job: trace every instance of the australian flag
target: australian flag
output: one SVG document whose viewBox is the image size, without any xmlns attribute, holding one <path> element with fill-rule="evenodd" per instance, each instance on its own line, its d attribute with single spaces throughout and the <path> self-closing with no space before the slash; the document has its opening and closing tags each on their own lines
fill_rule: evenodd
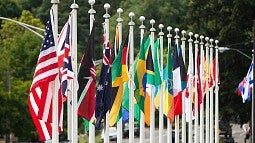
<svg viewBox="0 0 255 143">
<path fill-rule="evenodd" d="M 106 113 L 110 110 L 112 101 L 111 100 L 112 77 L 111 76 L 111 62 L 112 64 L 111 50 L 108 42 L 106 46 L 104 43 L 103 57 L 103 61 L 100 76 L 99 83 L 97 88 L 96 97 L 96 105 L 95 110 L 96 124 L 95 128 L 98 129 L 100 128 L 102 120 L 106 118 L 105 117 Z"/>
</svg>

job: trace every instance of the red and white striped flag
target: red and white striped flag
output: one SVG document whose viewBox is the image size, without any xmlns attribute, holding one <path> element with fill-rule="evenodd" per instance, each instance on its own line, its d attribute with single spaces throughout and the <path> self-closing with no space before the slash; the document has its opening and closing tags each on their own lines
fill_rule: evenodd
<svg viewBox="0 0 255 143">
<path fill-rule="evenodd" d="M 58 109 L 59 133 L 63 130 L 62 126 L 63 122 L 63 100 L 62 95 L 66 95 L 65 92 L 67 85 L 65 82 L 68 79 L 73 77 L 71 62 L 70 51 L 70 43 L 69 39 L 70 35 L 70 17 L 63 29 L 58 40 L 59 48 L 59 52 L 57 52 L 57 48 L 55 45 L 55 41 L 53 33 L 53 16 L 50 12 L 50 18 L 47 23 L 44 37 L 36 67 L 34 75 L 32 84 L 29 92 L 28 101 L 29 110 L 33 121 L 38 132 L 39 137 L 41 141 L 48 140 L 52 138 L 52 99 L 54 95 L 55 88 L 57 88 L 58 92 Z M 59 82 L 61 79 L 61 88 L 55 86 L 55 82 Z"/>
<path fill-rule="evenodd" d="M 54 83 L 58 74 L 58 66 L 57 49 L 55 45 L 55 42 L 53 32 L 53 16 L 51 12 L 49 21 L 47 23 L 44 37 L 36 67 L 34 75 L 33 80 L 29 93 L 28 100 L 28 104 L 30 113 L 39 135 L 40 140 L 44 141 L 45 140 L 51 139 L 52 133 L 52 123 L 51 125 L 52 116 L 53 115 L 49 114 L 52 109 L 51 110 L 52 97 L 54 93 Z"/>
</svg>

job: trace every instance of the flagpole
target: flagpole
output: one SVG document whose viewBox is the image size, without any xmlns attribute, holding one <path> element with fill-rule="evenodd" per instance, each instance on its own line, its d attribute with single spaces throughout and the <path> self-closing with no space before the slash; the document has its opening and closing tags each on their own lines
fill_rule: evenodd
<svg viewBox="0 0 255 143">
<path fill-rule="evenodd" d="M 189 90 L 188 105 L 189 109 L 188 107 L 188 114 L 189 126 L 188 131 L 189 129 L 188 139 L 189 143 L 193 143 L 193 137 L 192 120 L 192 94 L 193 92 L 192 90 L 193 86 L 192 88 L 193 83 L 192 85 L 193 81 L 192 83 L 193 77 L 193 51 L 192 46 L 193 38 L 192 40 L 193 33 L 191 32 L 189 32 L 189 37 L 190 37 L 188 41 L 189 43 L 189 64 L 190 68 L 189 75 L 189 83 L 188 81 L 189 86 Z"/>
<path fill-rule="evenodd" d="M 218 62 L 218 45 L 219 41 L 217 40 L 215 40 L 215 45 L 216 43 L 215 50 L 216 48 L 215 52 L 216 64 L 215 63 L 216 68 L 215 77 L 216 78 L 215 81 L 215 143 L 219 143 L 219 118 L 218 120 L 219 114 L 219 93 L 218 95 L 219 90 L 218 79 L 219 81 L 218 77 L 218 73 L 219 75 L 218 70 L 219 70 L 218 67 L 219 69 Z"/>
<path fill-rule="evenodd" d="M 123 20 L 120 16 L 120 15 L 123 11 L 123 9 L 119 8 L 118 7 L 117 12 L 119 16 L 117 19 L 117 24 L 118 22 L 117 27 L 118 25 L 119 35 L 118 39 L 119 41 L 119 45 L 121 45 L 122 41 L 122 24 Z M 117 143 L 121 143 L 122 141 L 122 116 L 117 123 Z M 117 55 L 117 50 L 119 49 L 115 49 L 115 54 L 116 52 L 115 58 Z M 118 47 L 114 46 L 116 47 L 114 48 L 120 48 Z"/>
<path fill-rule="evenodd" d="M 208 90 L 210 90 L 210 143 L 213 143 L 214 142 L 214 138 L 213 125 L 213 106 L 214 108 L 213 103 L 213 87 L 212 87 Z M 210 39 L 210 47 L 209 45 L 210 49 L 210 62 L 209 66 L 210 68 L 210 72 L 212 75 L 211 71 L 212 73 L 213 54 L 213 43 L 212 45 L 213 39 Z M 211 78 L 210 76 L 209 78 Z"/>
<path fill-rule="evenodd" d="M 105 26 L 106 30 L 105 41 L 106 45 L 109 41 L 109 21 L 110 15 L 108 14 L 108 10 L 110 7 L 110 6 L 107 2 L 105 5 L 104 3 L 104 8 L 106 11 L 106 12 L 103 16 L 105 19 Z M 106 114 L 105 122 L 104 133 L 104 143 L 109 143 L 109 110 Z"/>
<path fill-rule="evenodd" d="M 175 143 L 179 143 L 179 115 L 176 115 L 175 118 Z M 173 38 L 175 38 L 175 42 L 178 49 L 179 43 L 178 44 L 179 35 L 178 34 L 179 30 L 180 29 L 176 28 L 174 30 L 176 34 L 177 35 Z"/>
<path fill-rule="evenodd" d="M 95 2 L 95 0 L 90 0 L 88 1 L 91 6 L 91 8 L 88 12 L 90 15 L 90 34 L 91 32 L 93 27 L 94 21 L 95 20 L 94 15 L 96 12 L 93 8 L 93 6 Z M 91 122 L 90 120 L 89 125 L 89 143 L 95 143 L 95 127 Z M 92 117 L 92 120 L 94 120 L 95 116 L 95 111 Z"/>
<path fill-rule="evenodd" d="M 167 143 L 172 143 L 172 125 L 169 118 L 167 118 Z M 172 28 L 171 26 L 168 26 L 167 29 L 169 33 L 167 34 L 168 40 L 168 52 L 170 50 L 171 46 L 171 40 L 172 36 L 171 32 Z"/>
<path fill-rule="evenodd" d="M 198 133 L 199 135 L 198 129 L 199 131 L 198 126 L 198 94 L 197 90 L 198 86 L 197 88 L 198 72 L 197 62 L 198 54 L 198 43 L 199 43 L 197 39 L 199 36 L 200 35 L 196 34 L 194 35 L 195 39 L 195 42 L 194 40 L 195 46 L 195 141 L 193 142 L 198 143 Z"/>
<path fill-rule="evenodd" d="M 150 143 L 154 143 L 155 141 L 155 116 L 154 112 L 155 114 L 154 98 L 154 93 L 150 93 L 151 97 L 150 95 Z M 154 26 L 155 22 L 155 21 L 156 20 L 152 19 L 151 18 L 150 23 L 152 27 L 150 28 L 151 42 L 150 40 L 151 44 L 151 51 L 154 51 L 154 34 L 156 30 L 153 26 Z"/>
<path fill-rule="evenodd" d="M 182 111 L 183 109 L 182 118 L 182 143 L 186 143 L 186 114 L 185 112 L 186 107 L 185 103 L 184 105 L 185 101 L 186 96 L 185 98 L 185 92 L 182 92 Z M 186 31 L 183 30 L 181 31 L 182 35 L 181 42 L 182 40 L 182 44 L 181 48 L 182 46 L 182 51 L 184 64 L 185 66 L 185 42 L 186 38 L 185 37 Z"/>
<path fill-rule="evenodd" d="M 55 80 L 53 100 L 52 103 L 53 105 L 52 114 L 52 142 L 58 143 L 59 142 L 58 131 L 58 90 L 59 84 L 58 75 Z M 53 12 L 53 18 L 54 18 L 52 22 L 54 24 L 53 27 L 53 32 L 55 43 L 55 47 L 58 47 L 57 43 L 58 35 L 58 6 L 59 0 L 51 0 L 51 3 L 54 5 L 52 6 Z"/>
<path fill-rule="evenodd" d="M 204 97 L 203 87 L 204 81 L 203 79 L 204 77 L 203 73 L 204 69 L 204 51 L 203 49 L 204 43 L 203 41 L 204 37 L 202 34 L 200 37 L 200 79 L 201 87 L 200 87 L 202 91 L 202 103 L 200 105 L 200 143 L 204 143 L 204 99 L 203 101 Z"/>
<path fill-rule="evenodd" d="M 209 132 L 210 134 L 209 130 L 210 132 L 209 125 L 209 88 L 208 90 L 209 86 L 208 88 L 209 71 L 209 37 L 207 37 L 205 38 L 206 42 L 205 46 L 206 48 L 206 79 L 205 77 L 206 81 L 205 83 L 206 85 L 206 96 L 205 94 L 206 102 L 206 141 L 204 142 L 209 143 Z"/>
<path fill-rule="evenodd" d="M 133 143 L 134 141 L 134 99 L 134 79 L 133 72 L 130 72 L 130 79 L 129 83 L 130 88 L 129 103 L 129 135 L 129 143 Z M 135 23 L 133 21 L 133 17 L 136 15 L 132 12 L 129 13 L 130 21 L 128 24 L 130 27 L 130 41 L 129 45 L 130 55 L 130 71 L 132 71 L 135 69 L 131 69 L 135 67 L 133 66 L 134 60 L 134 27 Z"/>
<path fill-rule="evenodd" d="M 144 118 L 144 114 L 142 110 L 140 112 L 140 143 L 144 143 L 145 141 L 145 131 Z M 139 20 L 141 21 L 141 25 L 139 26 L 140 30 L 140 34 L 141 38 L 140 40 L 140 44 L 142 44 L 142 41 L 144 37 L 144 31 L 145 27 L 143 23 L 145 19 L 145 18 L 144 16 L 140 16 Z"/>
<path fill-rule="evenodd" d="M 71 108 L 72 108 L 71 115 L 72 116 L 71 119 L 72 121 L 67 124 L 70 124 L 71 122 L 71 129 L 68 128 L 68 132 L 70 136 L 71 135 L 69 139 L 71 138 L 71 142 L 74 143 L 79 142 L 77 141 L 78 139 L 78 119 L 77 108 L 78 110 L 77 103 L 77 91 L 78 83 L 76 82 L 77 80 L 77 13 L 78 5 L 74 3 L 71 6 L 72 10 L 73 8 L 72 25 L 72 46 L 72 50 L 71 55 L 72 53 L 72 59 L 73 71 L 75 76 L 74 77 L 73 83 L 72 94 L 73 95 L 71 101 L 67 103 L 70 104 Z M 71 130 L 71 134 L 70 132 Z"/>
<path fill-rule="evenodd" d="M 163 84 L 161 84 L 160 87 L 160 99 L 159 114 L 159 143 L 163 143 L 163 121 L 164 123 L 163 118 Z M 160 57 L 160 73 L 161 79 L 163 82 L 163 37 L 164 35 L 163 30 L 164 26 L 163 24 L 159 24 L 160 33 L 159 31 L 160 52 L 161 56 Z"/>
</svg>

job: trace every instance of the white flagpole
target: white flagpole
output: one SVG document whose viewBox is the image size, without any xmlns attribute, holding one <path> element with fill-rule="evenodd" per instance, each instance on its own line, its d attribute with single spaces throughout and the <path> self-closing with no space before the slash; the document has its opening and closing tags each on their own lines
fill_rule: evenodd
<svg viewBox="0 0 255 143">
<path fill-rule="evenodd" d="M 52 114 L 52 142 L 56 142 L 57 143 L 59 142 L 58 129 L 58 90 L 59 84 L 58 75 L 55 80 L 54 94 L 53 97 L 52 101 L 53 107 Z M 55 42 L 55 47 L 58 47 L 57 38 L 58 40 L 58 6 L 59 0 L 51 0 L 52 5 L 53 4 L 52 8 L 53 12 L 53 19 L 51 19 L 53 24 L 53 34 Z"/>
<path fill-rule="evenodd" d="M 213 127 L 214 129 L 213 124 L 213 107 L 214 109 L 213 102 L 213 87 L 212 87 L 209 89 L 210 93 L 210 143 L 213 143 L 214 141 L 214 136 Z M 213 43 L 212 45 L 213 39 L 210 39 L 210 47 L 209 45 L 210 49 L 210 61 L 209 68 L 210 72 L 212 72 L 211 69 L 212 71 L 213 61 Z"/>
<path fill-rule="evenodd" d="M 78 118 L 77 109 L 78 111 L 77 102 L 77 94 L 78 90 L 77 73 L 77 13 L 78 5 L 74 3 L 74 4 L 71 5 L 72 10 L 73 8 L 72 25 L 72 34 L 71 32 L 72 38 L 72 53 L 71 51 L 72 57 L 72 62 L 74 75 L 75 75 L 73 80 L 72 95 L 73 95 L 71 100 L 72 100 L 70 104 L 71 104 L 72 108 L 71 115 L 72 115 L 71 119 L 72 121 L 67 124 L 71 123 L 71 127 L 70 131 L 69 132 L 69 127 L 68 130 L 69 133 L 71 131 L 72 132 L 68 134 L 71 134 L 71 142 L 75 143 L 78 142 Z"/>
<path fill-rule="evenodd" d="M 163 88 L 163 83 L 160 86 L 160 94 L 159 101 L 160 99 L 159 114 L 159 143 L 163 143 L 163 121 L 164 123 L 163 118 L 163 91 L 164 93 Z M 160 57 L 160 74 L 162 82 L 163 82 L 163 38 L 164 35 L 163 30 L 164 26 L 163 24 L 159 24 L 160 33 L 159 31 L 160 52 L 161 56 Z"/>
<path fill-rule="evenodd" d="M 134 99 L 134 79 L 133 72 L 130 72 L 130 82 L 129 80 L 130 85 L 128 86 L 130 86 L 129 105 L 129 143 L 133 143 L 134 141 Z M 130 41 L 129 45 L 130 55 L 129 54 L 130 60 L 130 71 L 133 71 L 134 65 L 133 67 L 134 59 L 134 27 L 135 23 L 133 21 L 133 17 L 136 15 L 132 12 L 129 13 L 130 21 L 128 24 L 130 27 L 129 31 L 130 33 Z"/>
<path fill-rule="evenodd" d="M 182 143 L 186 143 L 186 114 L 185 112 L 186 108 L 185 101 L 186 96 L 185 98 L 185 92 L 182 92 L 182 112 L 183 110 L 182 117 Z M 182 35 L 181 42 L 182 40 L 182 46 L 181 44 L 183 58 L 184 64 L 185 66 L 185 43 L 186 39 L 185 37 L 186 31 L 183 30 L 181 31 Z"/>
<path fill-rule="evenodd" d="M 189 35 L 190 37 L 188 41 L 189 43 L 189 69 L 190 67 L 189 76 L 189 90 L 188 107 L 189 107 L 188 110 L 188 114 L 189 126 L 188 131 L 189 129 L 188 134 L 189 132 L 188 136 L 188 139 L 189 143 L 193 143 L 193 137 L 192 120 L 192 101 L 193 85 L 193 73 L 194 75 L 193 70 L 193 51 L 192 47 L 193 39 L 192 40 L 193 33 L 191 32 L 189 32 Z"/>
<path fill-rule="evenodd" d="M 216 65 L 215 63 L 216 68 L 215 79 L 216 77 L 215 82 L 215 143 L 219 143 L 219 118 L 218 120 L 219 114 L 219 98 L 218 91 L 219 93 L 219 88 L 218 81 L 219 83 L 218 74 L 219 74 L 218 71 L 219 70 L 218 67 L 219 69 L 218 62 L 218 45 L 219 41 L 217 40 L 215 40 L 216 47 L 215 45 L 216 52 L 215 50 Z"/>
<path fill-rule="evenodd" d="M 198 86 L 197 88 L 198 72 L 197 62 L 198 54 L 198 43 L 199 43 L 197 39 L 199 36 L 200 35 L 196 34 L 194 35 L 195 39 L 194 44 L 195 42 L 195 61 L 194 59 L 195 63 L 195 141 L 193 142 L 197 143 L 199 142 L 198 139 L 199 130 L 198 127 L 198 94 L 197 90 Z"/>
<path fill-rule="evenodd" d="M 145 141 L 145 128 L 144 119 L 144 115 L 143 111 L 140 111 L 140 143 L 144 143 Z M 141 38 L 140 40 L 140 44 L 142 44 L 142 41 L 144 37 L 144 31 L 145 27 L 143 23 L 143 22 L 145 19 L 145 17 L 144 16 L 140 16 L 139 20 L 141 21 L 141 25 L 139 26 L 140 30 L 140 34 Z"/>
<path fill-rule="evenodd" d="M 167 143 L 172 143 L 172 125 L 169 118 L 167 118 Z M 171 26 L 168 26 L 167 29 L 169 33 L 167 34 L 168 40 L 168 52 L 170 50 L 171 46 L 171 40 L 172 36 L 171 32 L 172 28 Z"/>
<path fill-rule="evenodd" d="M 176 116 L 175 117 L 175 143 L 179 143 L 179 115 L 178 115 Z M 174 38 L 175 38 L 175 43 L 177 47 L 178 48 L 179 48 L 179 44 L 178 41 L 179 37 L 178 32 L 179 32 L 179 28 L 175 28 L 174 30 L 176 34 Z"/>
<path fill-rule="evenodd" d="M 204 81 L 203 79 L 204 77 L 203 73 L 204 69 L 204 51 L 203 49 L 204 43 L 203 41 L 204 37 L 202 34 L 200 37 L 200 81 L 202 93 L 202 103 L 200 105 L 200 143 L 204 143 L 204 99 L 203 101 L 204 97 L 203 87 Z"/>
<path fill-rule="evenodd" d="M 90 15 L 90 34 L 91 32 L 93 27 L 94 21 L 95 20 L 94 15 L 96 12 L 93 8 L 93 4 L 95 3 L 95 0 L 90 0 L 88 1 L 91 6 L 91 8 L 88 12 Z M 95 127 L 91 121 L 89 123 L 89 143 L 95 143 Z M 95 116 L 95 110 L 94 113 L 92 117 L 92 120 L 94 120 Z"/>
<path fill-rule="evenodd" d="M 108 14 L 108 10 L 110 7 L 110 6 L 107 2 L 105 5 L 104 3 L 104 8 L 106 11 L 106 12 L 103 16 L 105 19 L 105 28 L 106 30 L 105 41 L 106 45 L 109 41 L 109 21 L 110 15 Z M 109 143 L 109 110 L 106 114 L 105 124 L 104 131 L 104 143 Z"/>
<path fill-rule="evenodd" d="M 119 16 L 117 19 L 117 23 L 119 24 L 117 24 L 119 32 L 119 38 L 118 36 L 119 40 L 119 46 L 121 45 L 122 41 L 122 24 L 123 20 L 120 16 L 120 15 L 123 11 L 123 9 L 119 8 L 118 7 L 117 12 Z M 121 143 L 122 141 L 122 116 L 117 123 L 117 143 Z M 116 57 L 117 55 L 117 50 L 119 49 L 115 49 L 116 56 L 115 54 Z M 114 48 L 120 48 L 118 47 L 114 46 L 116 47 Z"/>
<path fill-rule="evenodd" d="M 154 92 L 152 92 L 150 97 L 150 143 L 155 143 L 155 116 L 154 112 L 155 114 L 154 98 Z M 151 18 L 150 23 L 152 26 L 150 29 L 151 39 L 151 50 L 153 54 L 154 48 L 154 34 L 156 30 L 154 27 L 153 27 L 155 23 L 155 21 L 156 20 L 152 19 Z"/>
<path fill-rule="evenodd" d="M 206 79 L 205 77 L 206 81 L 205 83 L 206 85 L 206 96 L 205 94 L 206 102 L 206 143 L 209 143 L 209 132 L 210 134 L 209 130 L 210 132 L 209 125 L 209 88 L 208 90 L 209 86 L 208 88 L 209 71 L 209 37 L 207 37 L 205 38 L 206 42 L 205 46 L 206 48 Z"/>
</svg>

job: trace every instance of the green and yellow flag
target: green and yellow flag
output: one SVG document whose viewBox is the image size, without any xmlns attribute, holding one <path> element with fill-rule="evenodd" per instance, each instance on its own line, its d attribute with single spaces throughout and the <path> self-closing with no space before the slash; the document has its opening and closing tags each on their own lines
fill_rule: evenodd
<svg viewBox="0 0 255 143">
<path fill-rule="evenodd" d="M 127 37 L 123 45 L 124 46 L 121 46 L 116 58 L 115 59 L 113 62 L 112 67 L 112 102 L 113 100 L 112 106 L 110 111 L 109 120 L 109 125 L 112 126 L 116 123 L 117 123 L 119 119 L 121 116 L 121 111 L 122 101 L 124 82 L 125 82 L 129 80 L 128 73 L 127 61 L 128 51 L 128 45 L 129 37 L 127 34 Z"/>
</svg>

